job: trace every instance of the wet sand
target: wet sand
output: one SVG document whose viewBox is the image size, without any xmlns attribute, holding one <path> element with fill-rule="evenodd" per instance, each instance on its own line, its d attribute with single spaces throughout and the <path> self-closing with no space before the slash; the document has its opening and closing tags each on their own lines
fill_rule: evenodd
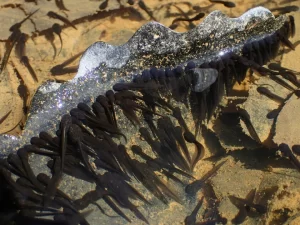
<svg viewBox="0 0 300 225">
<path fill-rule="evenodd" d="M 27 14 L 40 7 L 40 9 L 33 18 L 34 23 L 29 21 L 22 25 L 22 31 L 31 36 L 26 43 L 26 53 L 38 77 L 37 84 L 33 79 L 25 66 L 21 62 L 13 49 L 5 70 L 1 74 L 0 87 L 0 115 L 4 115 L 10 112 L 0 128 L 0 133 L 20 134 L 26 122 L 26 114 L 29 110 L 31 100 L 38 87 L 47 80 L 55 80 L 59 82 L 63 82 L 74 77 L 75 73 L 53 77 L 50 72 L 51 68 L 82 51 L 96 41 L 103 41 L 117 45 L 125 43 L 141 25 L 152 20 L 147 13 L 139 8 L 137 4 L 131 7 L 124 1 L 123 8 L 119 9 L 117 1 L 110 0 L 107 10 L 95 12 L 101 1 L 64 1 L 66 8 L 70 11 L 60 11 L 53 1 L 40 0 L 37 5 L 20 1 L 1 1 L 0 18 L 1 26 L 0 39 L 5 40 L 10 34 L 9 27 L 26 16 L 20 8 L 3 7 L 8 4 L 21 4 Z M 216 164 L 226 158 L 227 162 L 211 180 L 203 192 L 199 192 L 198 199 L 203 195 L 208 195 L 211 186 L 219 201 L 219 211 L 221 216 L 228 219 L 228 225 L 239 211 L 230 201 L 228 196 L 232 195 L 243 198 L 254 188 L 259 192 L 255 198 L 255 202 L 263 202 L 268 205 L 268 212 L 262 216 L 247 219 L 243 224 L 283 224 L 287 219 L 292 218 L 286 224 L 297 224 L 295 215 L 299 214 L 300 192 L 300 174 L 287 159 L 269 157 L 267 149 L 262 149 L 256 142 L 251 139 L 243 127 L 229 126 L 218 120 L 212 120 L 208 126 L 208 130 L 199 139 L 206 149 L 205 158 L 209 158 L 219 148 L 226 149 L 227 153 L 226 157 L 200 161 L 195 168 L 194 177 L 199 179 Z M 298 113 L 300 109 L 298 99 L 294 97 L 289 99 L 281 112 L 275 125 L 276 135 L 270 138 L 269 133 L 275 121 L 268 120 L 265 116 L 269 111 L 277 107 L 277 104 L 262 96 L 256 91 L 256 87 L 261 84 L 271 85 L 280 96 L 286 96 L 290 93 L 265 78 L 261 79 L 257 76 L 255 84 L 249 81 L 245 81 L 245 85 L 240 85 L 236 89 L 246 86 L 246 90 L 250 89 L 249 96 L 243 106 L 249 113 L 262 141 L 271 138 L 266 143 L 267 147 L 273 147 L 272 138 L 276 144 L 284 142 L 290 145 L 300 144 Z M 236 17 L 256 5 L 263 5 L 255 1 L 234 1 L 238 7 L 229 9 L 221 5 L 212 5 L 207 1 L 200 2 L 192 0 L 187 4 L 178 2 L 179 9 L 173 6 L 171 1 L 153 1 L 147 2 L 147 6 L 153 10 L 153 15 L 157 21 L 169 27 L 178 14 L 180 9 L 195 16 L 197 8 L 193 10 L 189 4 L 202 7 L 206 14 L 217 9 L 232 17 Z M 165 180 L 168 185 L 173 187 L 185 201 L 183 205 L 172 202 L 166 207 L 148 193 L 144 196 L 154 202 L 153 208 L 139 207 L 151 224 L 184 224 L 184 219 L 191 211 L 198 201 L 186 199 L 182 187 L 175 186 L 172 182 Z M 61 53 L 54 58 L 61 46 L 58 36 L 54 34 L 54 39 L 52 44 L 43 34 L 56 22 L 63 25 L 62 21 L 50 19 L 46 14 L 50 10 L 60 13 L 75 23 L 76 29 L 65 25 L 61 34 L 63 42 Z M 300 72 L 300 49 L 299 45 L 295 50 L 283 55 L 280 59 L 283 66 Z M 87 219 L 95 225 L 100 218 L 104 224 L 124 224 L 124 220 L 120 218 L 109 218 L 104 216 L 94 206 L 94 211 Z M 69 176 L 60 186 L 75 197 L 79 197 L 83 194 L 82 187 L 91 191 L 93 187 L 85 187 L 84 183 L 75 187 L 68 185 Z M 291 43 L 299 41 L 300 19 L 300 13 L 291 13 L 295 17 L 296 29 L 296 34 Z M 182 32 L 191 28 L 187 22 L 180 22 L 175 30 Z M 197 221 L 203 221 L 204 210 L 210 203 L 206 201 L 198 214 Z M 265 3 L 266 8 L 272 8 L 281 6 L 278 2 Z M 2 60 L 5 51 L 5 43 L 0 41 L 0 55 Z M 132 224 L 141 224 L 142 222 L 133 217 L 128 210 L 123 211 L 134 219 Z M 79 65 L 79 58 L 69 65 L 71 66 Z M 139 189 L 143 190 L 140 184 L 133 184 Z M 264 202 L 264 197 L 269 194 L 268 201 Z M 114 214 L 111 210 L 105 207 L 109 214 Z M 215 140 L 220 141 L 221 146 L 217 145 Z M 204 19 L 192 23 L 196 25 Z M 300 5 L 299 1 L 290 4 Z M 291 221 L 294 215 L 296 220 Z M 93 20 L 88 18 L 93 15 Z"/>
</svg>

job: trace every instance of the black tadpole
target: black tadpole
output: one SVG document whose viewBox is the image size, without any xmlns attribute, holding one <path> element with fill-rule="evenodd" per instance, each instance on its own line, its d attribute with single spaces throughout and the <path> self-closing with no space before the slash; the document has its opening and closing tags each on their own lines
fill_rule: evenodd
<svg viewBox="0 0 300 225">
<path fill-rule="evenodd" d="M 287 144 L 283 143 L 282 142 L 279 146 L 280 151 L 281 151 L 284 156 L 289 158 L 289 159 L 296 168 L 300 171 L 300 163 L 296 156 L 293 153 Z M 294 148 L 295 150 L 295 147 Z"/>
<path fill-rule="evenodd" d="M 9 28 L 9 31 L 14 32 L 15 30 L 19 30 L 20 29 L 22 24 L 27 20 L 39 10 L 38 8 L 36 11 L 35 9 L 35 11 L 31 13 L 21 21 L 15 24 Z"/>
<path fill-rule="evenodd" d="M 50 11 L 46 14 L 51 18 L 58 19 L 65 23 L 66 24 L 73 27 L 73 28 L 77 30 L 77 29 L 74 24 L 72 24 L 69 20 L 62 16 L 52 11 Z"/>
<path fill-rule="evenodd" d="M 59 55 L 62 49 L 63 45 L 62 39 L 61 36 L 61 32 L 62 30 L 60 25 L 56 23 L 54 23 L 52 27 L 53 32 L 57 34 L 58 35 L 60 40 L 61 46 L 60 50 L 57 55 Z"/>
<path fill-rule="evenodd" d="M 233 224 L 240 224 L 244 222 L 247 217 L 249 212 L 252 208 L 253 211 L 255 211 L 260 214 L 265 214 L 267 211 L 267 207 L 266 207 L 263 205 L 259 204 L 255 204 L 254 201 L 256 194 L 256 189 L 252 189 L 247 195 L 245 199 L 234 196 L 229 196 L 230 201 L 239 209 L 239 212 L 238 213 L 232 221 Z"/>
<path fill-rule="evenodd" d="M 108 100 L 108 102 L 110 105 L 111 113 L 112 111 L 113 121 L 114 125 L 118 128 L 116 117 L 115 108 L 114 110 L 114 105 L 116 98 L 115 100 L 115 95 L 113 91 L 112 90 L 108 90 L 106 93 L 106 96 Z"/>
<path fill-rule="evenodd" d="M 274 119 L 279 115 L 280 111 L 280 109 L 275 109 L 271 111 L 265 116 L 269 119 Z"/>
<path fill-rule="evenodd" d="M 238 110 L 239 115 L 241 119 L 245 124 L 248 130 L 250 135 L 253 139 L 259 143 L 261 143 L 261 141 L 255 129 L 252 124 L 251 119 L 250 121 L 250 116 L 246 110 L 241 108 L 236 109 Z"/>
<path fill-rule="evenodd" d="M 108 4 L 108 0 L 104 0 L 104 2 L 100 4 L 99 9 L 103 10 L 107 8 Z"/>
<path fill-rule="evenodd" d="M 6 168 L 12 172 L 17 174 L 18 176 L 23 177 L 27 179 L 27 173 L 24 168 L 22 164 L 22 162 L 19 156 L 15 154 L 12 153 L 8 155 L 7 160 L 7 161 L 4 166 Z"/>
<path fill-rule="evenodd" d="M 186 193 L 190 195 L 194 195 L 202 188 L 206 181 L 215 175 L 216 175 L 216 173 L 220 168 L 223 164 L 224 165 L 227 160 L 224 161 L 215 166 L 202 177 L 201 179 L 197 180 L 186 186 L 185 191 Z"/>
<path fill-rule="evenodd" d="M 198 162 L 198 161 L 204 157 L 205 151 L 203 145 L 197 141 L 194 135 L 190 132 L 184 132 L 184 138 L 187 142 L 192 143 L 194 143 L 196 147 L 196 151 L 191 164 L 191 170 L 193 171 L 194 168 Z"/>
<path fill-rule="evenodd" d="M 37 154 L 51 157 L 58 156 L 59 156 L 58 153 L 51 151 L 40 149 L 39 147 L 32 145 L 25 145 L 24 148 L 28 153 L 33 153 Z"/>
<path fill-rule="evenodd" d="M 219 3 L 224 5 L 225 7 L 232 8 L 236 6 L 235 3 L 226 1 L 218 0 L 210 0 L 210 2 L 215 3 Z"/>
<path fill-rule="evenodd" d="M 133 5 L 134 4 L 134 0 L 129 0 L 126 2 L 130 5 Z"/>
<path fill-rule="evenodd" d="M 196 223 L 196 218 L 197 214 L 201 207 L 203 203 L 204 197 L 202 197 L 194 209 L 190 215 L 186 217 L 184 223 L 185 221 L 185 225 L 195 225 Z"/>
<path fill-rule="evenodd" d="M 152 20 L 157 21 L 153 15 L 153 13 L 148 9 L 143 0 L 139 0 L 138 4 L 140 8 L 146 12 Z"/>
<path fill-rule="evenodd" d="M 15 49 L 15 51 L 20 60 L 22 59 L 22 58 L 25 54 L 25 44 L 27 40 L 28 36 L 27 34 L 23 33 L 21 33 L 19 39 L 16 44 Z"/>
<path fill-rule="evenodd" d="M 300 156 L 300 145 L 293 145 L 292 148 L 293 153 L 299 156 Z"/>
<path fill-rule="evenodd" d="M 61 171 L 63 171 L 64 167 L 65 156 L 67 148 L 67 134 L 69 130 L 72 123 L 72 119 L 70 115 L 68 114 L 67 114 L 62 117 L 60 127 L 62 132 L 61 133 Z"/>
<path fill-rule="evenodd" d="M 80 155 L 82 159 L 82 161 L 88 170 L 95 176 L 96 176 L 96 174 L 88 159 L 87 153 L 83 151 L 82 147 L 82 143 L 81 143 L 83 138 L 83 134 L 81 129 L 78 125 L 72 124 L 71 124 L 69 128 L 69 130 L 68 135 L 71 141 L 77 145 L 77 149 L 79 150 Z"/>
<path fill-rule="evenodd" d="M 49 183 L 48 181 L 44 196 L 44 206 L 48 206 L 51 201 L 52 200 L 54 199 L 57 189 L 58 186 L 61 181 L 63 172 L 60 167 L 59 164 L 60 164 L 60 160 L 57 158 L 54 163 L 52 172 L 53 174 L 50 180 L 50 178 L 49 177 Z"/>
<path fill-rule="evenodd" d="M 270 11 L 274 12 L 275 11 L 279 12 L 280 14 L 284 14 L 292 12 L 299 11 L 299 7 L 295 5 L 290 5 L 292 6 L 279 7 L 270 9 Z"/>
<path fill-rule="evenodd" d="M 24 148 L 20 148 L 17 153 L 22 162 L 23 166 L 24 169 L 27 175 L 27 177 L 35 187 L 36 187 L 40 190 L 43 191 L 44 189 L 43 185 L 38 181 L 33 172 L 28 161 L 29 159 L 28 153 Z"/>
<path fill-rule="evenodd" d="M 191 18 L 177 18 L 173 20 L 172 24 L 173 24 L 180 21 L 186 21 L 190 22 L 194 21 L 199 20 L 205 16 L 205 13 L 201 12 L 199 13 L 195 16 Z"/>
<path fill-rule="evenodd" d="M 55 0 L 55 3 L 56 5 L 60 10 L 69 11 L 65 6 L 63 0 Z"/>
<path fill-rule="evenodd" d="M 47 186 L 51 180 L 49 176 L 43 173 L 39 173 L 37 176 L 37 180 L 43 184 L 43 185 Z M 68 195 L 59 189 L 58 188 L 56 192 L 57 194 L 57 195 L 66 199 L 70 201 L 71 202 L 72 200 Z"/>
<path fill-rule="evenodd" d="M 179 107 L 177 107 L 173 109 L 173 115 L 178 121 L 178 122 L 182 128 L 183 128 L 185 132 L 189 132 L 188 126 L 186 124 L 182 116 L 181 111 Z"/>
</svg>

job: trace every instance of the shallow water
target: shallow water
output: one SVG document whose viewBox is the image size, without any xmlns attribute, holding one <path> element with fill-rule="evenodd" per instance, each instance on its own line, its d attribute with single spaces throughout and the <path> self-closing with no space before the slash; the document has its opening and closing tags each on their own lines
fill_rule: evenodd
<svg viewBox="0 0 300 225">
<path fill-rule="evenodd" d="M 109 1 L 108 10 L 99 13 L 87 22 L 79 19 L 92 14 L 101 2 L 92 1 L 79 8 L 72 2 L 64 1 L 69 11 L 62 12 L 57 9 L 54 2 L 38 1 L 37 7 L 32 3 L 22 3 L 27 12 L 32 12 L 35 8 L 40 8 L 37 16 L 32 18 L 36 24 L 36 29 L 40 31 L 51 27 L 53 21 L 44 15 L 50 10 L 68 15 L 69 20 L 75 21 L 77 30 L 69 27 L 64 28 L 62 33 L 63 43 L 62 53 L 53 60 L 54 48 L 42 35 L 33 34 L 34 40 L 29 39 L 26 44 L 26 50 L 33 68 L 37 71 L 39 82 L 34 83 L 28 71 L 19 61 L 13 50 L 9 63 L 2 74 L 1 86 L 10 90 L 2 92 L 2 106 L 0 110 L 3 115 L 11 110 L 9 116 L 1 125 L 2 132 L 19 132 L 24 125 L 23 106 L 29 106 L 30 101 L 38 86 L 47 79 L 57 79 L 63 82 L 76 74 L 70 74 L 65 76 L 51 77 L 49 71 L 55 65 L 59 64 L 79 52 L 86 49 L 90 44 L 100 40 L 117 45 L 125 43 L 141 25 L 151 20 L 150 16 L 136 4 L 132 7 L 124 1 L 121 10 L 117 2 Z M 202 196 L 209 196 L 210 187 L 212 187 L 219 202 L 218 210 L 221 216 L 227 218 L 229 224 L 239 211 L 230 201 L 228 196 L 233 195 L 244 198 L 254 187 L 259 191 L 277 187 L 276 191 L 269 198 L 267 215 L 252 218 L 248 217 L 243 224 L 281 224 L 299 213 L 298 204 L 300 198 L 299 193 L 299 174 L 288 160 L 269 157 L 266 149 L 263 149 L 245 133 L 246 129 L 239 128 L 241 123 L 231 116 L 224 114 L 208 124 L 208 129 L 203 131 L 203 137 L 198 137 L 206 150 L 205 158 L 212 156 L 221 149 L 230 152 L 225 156 L 228 160 L 215 177 L 213 177 L 203 192 L 199 192 L 198 199 Z M 138 207 L 151 224 L 183 224 L 184 218 L 189 215 L 197 203 L 196 199 L 186 199 L 183 188 L 164 178 L 167 185 L 172 187 L 184 201 L 183 205 L 171 201 L 169 205 L 165 206 L 144 189 L 140 183 L 133 182 L 134 187 L 143 192 L 145 196 L 154 206 L 142 206 Z M 166 26 L 171 25 L 173 19 L 179 17 L 181 8 L 190 18 L 201 10 L 195 6 L 203 7 L 206 14 L 217 9 L 232 17 L 238 16 L 258 3 L 247 2 L 242 4 L 235 2 L 237 7 L 230 9 L 204 1 L 199 4 L 195 2 L 185 3 L 179 1 L 175 4 L 170 1 L 159 2 L 151 1 L 146 5 L 151 9 L 156 20 Z M 260 137 L 265 141 L 267 132 L 271 129 L 270 121 L 263 116 L 272 109 L 273 102 L 261 96 L 255 91 L 257 86 L 250 85 L 254 82 L 248 79 L 241 85 L 237 85 L 234 92 L 224 102 L 240 103 L 248 98 L 247 102 L 244 107 L 248 111 Z M 94 187 L 65 175 L 60 187 L 73 197 L 78 199 L 85 192 L 94 188 Z M 86 219 L 92 224 L 98 224 L 100 219 L 102 224 L 124 224 L 126 221 L 120 217 L 116 218 L 110 218 L 103 215 L 95 206 L 91 206 L 94 210 Z M 198 163 L 195 169 L 194 176 L 198 179 L 224 158 L 217 158 L 210 160 L 203 160 Z M 299 57 L 299 48 L 282 58 L 283 66 L 300 71 L 297 61 Z M 0 12 L 1 21 L 7 21 L 10 17 L 13 24 L 23 18 L 11 18 L 11 10 L 21 10 L 17 8 L 3 7 Z M 296 133 L 292 120 L 297 119 L 296 108 L 282 123 L 287 127 L 284 131 Z M 87 96 L 84 101 L 88 102 L 99 93 L 95 88 L 102 87 L 96 77 L 95 87 L 86 87 L 90 92 L 83 93 Z M 25 103 L 18 92 L 18 88 L 21 76 L 29 94 Z M 192 23 L 182 22 L 178 23 L 177 31 L 185 31 L 200 23 L 203 19 Z M 209 208 L 210 201 L 208 197 L 197 216 L 197 221 L 204 221 L 205 209 Z M 285 96 L 284 89 L 277 87 L 266 79 L 253 81 L 257 84 L 269 83 L 280 95 Z M 34 168 L 35 172 L 50 172 L 45 167 L 45 160 L 41 164 L 35 164 Z M 21 30 L 29 34 L 34 31 L 33 23 L 25 23 Z M 191 128 L 194 129 L 190 113 L 183 107 L 184 115 Z M 292 135 L 284 135 L 284 143 L 298 143 Z M 132 219 L 134 224 L 141 224 L 140 220 L 136 219 L 129 210 L 122 210 Z M 5 39 L 10 35 L 8 31 L 9 27 L 4 25 L 1 39 Z M 71 85 L 69 90 L 73 98 L 82 100 L 82 93 L 73 93 Z M 110 215 L 116 214 L 100 199 L 99 202 Z M 129 143 L 135 143 L 138 138 L 138 133 L 132 133 Z M 58 52 L 60 45 L 59 39 L 55 36 L 53 44 Z M 271 9 L 282 5 L 275 2 L 264 5 Z M 55 129 L 58 125 L 56 120 L 46 125 Z M 120 125 L 132 130 L 131 124 L 125 122 Z M 298 28 L 299 12 L 293 14 Z M 21 74 L 16 79 L 14 67 Z M 70 103 L 70 108 L 76 106 L 76 101 Z M 2 44 L 1 49 L 1 56 L 5 50 Z M 147 151 L 150 155 L 150 149 L 144 144 Z M 296 34 L 292 42 L 298 41 Z M 255 105 L 256 99 L 263 100 Z M 257 203 L 262 196 L 256 196 Z M 53 107 L 60 108 L 59 103 Z M 266 146 L 270 147 L 270 143 L 266 142 Z M 249 98 L 247 95 L 250 84 Z M 33 164 L 35 158 L 30 158 Z M 71 65 L 78 65 L 78 61 Z M 135 204 L 142 204 L 136 200 Z M 229 111 L 234 107 L 228 107 Z M 5 2 L 3 6 L 9 3 Z"/>
</svg>

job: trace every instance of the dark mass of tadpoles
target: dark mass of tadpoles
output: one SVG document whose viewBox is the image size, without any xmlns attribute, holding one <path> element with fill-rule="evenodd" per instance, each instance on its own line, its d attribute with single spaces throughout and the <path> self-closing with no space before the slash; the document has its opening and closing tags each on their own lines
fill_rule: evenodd
<svg viewBox="0 0 300 225">
<path fill-rule="evenodd" d="M 144 71 L 143 75 L 137 78 L 131 83 L 118 83 L 114 87 L 115 92 L 111 90 L 107 91 L 105 95 L 98 96 L 91 107 L 84 103 L 79 103 L 77 107 L 71 110 L 69 114 L 63 116 L 60 123 L 60 128 L 57 132 L 57 136 L 53 137 L 46 132 L 41 132 L 38 137 L 31 138 L 31 145 L 27 145 L 17 151 L 17 154 L 10 154 L 7 159 L 2 159 L 0 172 L 2 181 L 8 186 L 3 186 L 3 192 L 11 191 L 10 195 L 3 196 L 12 202 L 11 208 L 6 208 L 12 213 L 6 218 L 15 220 L 17 224 L 25 222 L 42 224 L 50 221 L 40 218 L 43 214 L 52 215 L 54 219 L 53 224 L 57 222 L 68 224 L 87 223 L 79 211 L 102 198 L 113 210 L 128 221 L 131 221 L 118 207 L 124 207 L 129 209 L 140 219 L 148 223 L 146 219 L 130 199 L 139 199 L 146 204 L 150 204 L 141 194 L 128 183 L 134 178 L 139 181 L 155 196 L 164 203 L 168 204 L 168 197 L 180 203 L 179 197 L 161 181 L 154 171 L 158 171 L 179 184 L 184 184 L 174 173 L 193 179 L 192 171 L 197 162 L 204 156 L 204 148 L 189 130 L 178 107 L 173 107 L 168 101 L 161 97 L 160 87 L 172 84 L 171 80 L 188 82 L 180 66 L 173 70 L 163 71 L 163 77 L 159 77 L 157 70 Z M 122 137 L 127 140 L 118 125 L 115 112 L 118 105 L 124 114 L 134 126 L 141 126 L 140 119 L 136 112 L 140 111 L 150 130 L 145 127 L 139 127 L 140 134 L 151 147 L 157 158 L 155 159 L 146 154 L 138 145 L 131 146 L 132 152 L 143 158 L 144 162 L 138 161 L 130 157 L 125 146 L 114 141 L 113 137 Z M 97 186 L 95 190 L 87 193 L 80 199 L 74 200 L 57 188 L 62 179 L 63 172 L 69 175 L 88 182 L 94 182 Z M 51 169 L 52 177 L 42 173 L 35 176 L 28 161 L 29 154 L 45 155 L 52 159 L 46 165 Z M 157 112 L 157 108 L 171 113 L 177 120 L 180 126 L 175 126 L 171 119 Z M 195 156 L 191 158 L 186 142 L 194 144 L 196 148 Z M 172 95 L 177 94 L 179 85 L 174 83 L 174 87 L 166 90 Z M 91 162 L 95 164 L 97 168 L 107 170 L 103 175 L 97 173 Z M 195 68 L 195 64 L 191 62 L 187 64 L 186 71 Z M 16 181 L 11 177 L 11 172 L 19 177 Z M 153 120 L 154 115 L 158 117 L 156 126 Z M 158 80 L 151 79 L 153 75 L 158 75 Z M 168 81 L 165 80 L 165 73 L 168 74 Z M 59 212 L 60 207 L 65 209 Z M 188 83 L 184 83 L 187 89 Z"/>
<path fill-rule="evenodd" d="M 257 41 L 246 43 L 240 56 L 228 51 L 216 61 L 204 63 L 198 68 L 192 60 L 184 67 L 178 66 L 171 69 L 161 69 L 153 68 L 144 71 L 128 83 L 118 83 L 103 95 L 99 95 L 91 106 L 81 103 L 68 114 L 62 116 L 59 129 L 54 137 L 44 131 L 40 132 L 39 137 L 32 137 L 30 143 L 19 149 L 16 154 L 12 153 L 5 159 L 0 159 L 0 224 L 7 224 L 47 224 L 89 224 L 85 218 L 91 211 L 83 211 L 92 203 L 104 214 L 110 217 L 97 202 L 100 198 L 117 214 L 129 222 L 131 221 L 121 208 L 129 209 L 135 216 L 146 223 L 147 219 L 131 200 L 138 200 L 151 207 L 151 203 L 129 183 L 134 180 L 139 181 L 145 188 L 164 204 L 168 204 L 171 199 L 181 204 L 182 201 L 175 192 L 164 183 L 155 172 L 159 172 L 174 182 L 185 186 L 186 195 L 194 197 L 206 181 L 211 178 L 226 161 L 221 162 L 199 180 L 195 180 L 192 174 L 197 162 L 204 157 L 204 148 L 196 137 L 202 126 L 202 122 L 211 118 L 224 92 L 228 93 L 235 82 L 242 83 L 249 68 L 263 76 L 267 76 L 279 83 L 290 88 L 286 82 L 276 75 L 285 74 L 284 78 L 294 81 L 294 76 L 283 68 L 270 63 L 269 69 L 261 67 L 275 57 L 281 44 L 293 49 L 293 46 L 287 38 L 295 34 L 295 30 L 293 17 L 289 17 L 290 21 L 275 33 Z M 138 128 L 143 141 L 149 145 L 156 158 L 145 153 L 140 145 L 125 146 L 117 139 L 123 139 L 127 143 L 127 137 L 121 127 L 115 114 L 119 108 L 132 125 Z M 73 199 L 58 188 L 65 174 L 87 182 L 96 184 L 96 189 L 86 193 L 79 199 Z M 246 218 L 250 209 L 262 214 L 266 212 L 266 206 L 253 203 L 256 190 L 252 190 L 245 199 L 230 196 L 231 201 L 241 210 L 233 221 L 242 222 Z M 197 72 L 199 68 L 213 68 L 219 72 L 217 80 L 205 90 L 200 92 L 194 90 L 198 76 Z M 29 162 L 30 154 L 46 156 L 50 158 L 47 164 L 51 171 L 51 176 L 41 173 L 35 175 Z M 181 113 L 181 109 L 172 103 L 171 99 L 181 103 L 190 108 L 196 127 L 195 133 L 191 132 Z M 207 224 L 227 222 L 218 214 L 216 200 L 212 205 L 213 211 L 207 219 Z M 240 111 L 241 117 L 245 122 L 252 137 L 260 142 L 246 111 Z M 196 224 L 196 215 L 203 202 L 202 198 L 191 215 L 186 217 L 185 224 Z M 299 163 L 287 145 L 281 144 L 280 149 L 300 168 Z M 19 29 L 23 21 L 12 29 L 11 43 L 20 42 Z M 195 145 L 194 155 L 190 154 L 188 145 Z M 128 150 L 140 157 L 139 161 L 131 157 Z M 53 31 L 59 35 L 61 29 L 54 24 Z M 182 177 L 194 180 L 187 186 Z M 295 154 L 299 154 L 299 145 L 292 148 Z M 260 93 L 267 95 L 267 90 L 259 89 Z M 20 45 L 20 53 L 25 52 Z M 106 1 L 101 4 L 105 9 Z M 34 11 L 24 21 L 35 13 Z M 3 63 L 0 71 L 4 70 Z M 299 93 L 292 88 L 295 94 Z M 143 120 L 146 126 L 141 125 Z M 53 71 L 59 70 L 58 66 Z"/>
</svg>

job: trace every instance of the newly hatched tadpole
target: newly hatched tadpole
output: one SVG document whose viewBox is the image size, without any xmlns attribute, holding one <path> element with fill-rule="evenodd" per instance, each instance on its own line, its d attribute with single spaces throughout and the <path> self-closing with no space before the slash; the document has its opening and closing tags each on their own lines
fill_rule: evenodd
<svg viewBox="0 0 300 225">
<path fill-rule="evenodd" d="M 54 52 L 53 59 L 54 60 L 56 56 L 57 52 L 56 46 L 54 44 L 54 40 L 55 38 L 53 32 L 51 30 L 47 30 L 49 31 L 45 33 L 45 37 L 47 41 L 49 41 L 52 47 Z"/>
<path fill-rule="evenodd" d="M 280 14 L 286 14 L 292 12 L 299 11 L 299 7 L 295 5 L 290 5 L 292 6 L 279 7 L 270 9 L 270 11 L 275 12 L 275 11 L 279 13 Z"/>
<path fill-rule="evenodd" d="M 108 4 L 108 0 L 104 0 L 104 2 L 100 4 L 99 9 L 103 10 L 107 8 Z"/>
<path fill-rule="evenodd" d="M 300 90 L 294 90 L 294 92 L 293 92 L 298 98 L 299 100 L 300 96 Z"/>
<path fill-rule="evenodd" d="M 180 21 L 186 21 L 190 22 L 198 20 L 204 17 L 205 15 L 205 13 L 201 12 L 199 13 L 195 16 L 191 18 L 180 18 L 182 17 L 174 19 L 172 23 L 173 24 Z"/>
<path fill-rule="evenodd" d="M 96 173 L 93 168 L 88 159 L 88 157 L 87 152 L 84 151 L 82 145 L 83 134 L 81 129 L 78 125 L 74 124 L 72 124 L 69 122 L 67 122 L 69 126 L 68 136 L 73 143 L 75 144 L 77 149 L 79 153 L 83 163 L 87 169 L 91 172 L 93 176 L 97 176 Z"/>
<path fill-rule="evenodd" d="M 27 174 L 24 168 L 21 160 L 19 156 L 15 154 L 11 153 L 10 153 L 7 158 L 7 160 L 3 166 L 9 170 L 10 171 L 16 174 L 20 177 L 26 178 L 28 181 L 27 176 Z"/>
<path fill-rule="evenodd" d="M 264 214 L 267 212 L 267 207 L 263 205 L 259 204 L 255 204 L 254 201 L 256 194 L 256 189 L 252 189 L 247 195 L 245 199 L 241 198 L 231 195 L 229 197 L 230 200 L 239 210 L 238 214 L 235 217 L 232 221 L 235 224 L 240 224 L 244 222 L 248 215 L 248 214 L 251 210 L 257 212 L 255 213 Z"/>
<path fill-rule="evenodd" d="M 58 187 L 62 179 L 63 171 L 62 171 L 60 166 L 61 162 L 61 160 L 60 158 L 56 158 L 54 162 L 53 168 L 52 171 L 52 177 L 50 178 L 45 191 L 44 196 L 44 206 L 49 206 L 49 204 L 54 198 L 56 194 L 57 190 Z"/>
<path fill-rule="evenodd" d="M 184 138 L 187 142 L 192 143 L 194 143 L 196 147 L 196 151 L 191 164 L 191 168 L 192 172 L 195 166 L 198 162 L 198 161 L 204 157 L 205 151 L 203 145 L 197 141 L 194 135 L 190 132 L 184 132 Z"/>
<path fill-rule="evenodd" d="M 129 0 L 126 2 L 130 5 L 133 5 L 134 4 L 134 0 Z"/>
<path fill-rule="evenodd" d="M 300 163 L 296 156 L 293 153 L 287 144 L 283 143 L 282 142 L 279 146 L 279 150 L 282 152 L 283 156 L 287 157 L 298 170 L 300 171 Z M 294 148 L 295 150 L 295 147 Z"/>
<path fill-rule="evenodd" d="M 24 22 L 28 20 L 31 16 L 35 14 L 39 9 L 35 10 L 35 11 L 31 13 L 21 21 L 13 25 L 9 28 L 9 31 L 14 32 L 15 30 L 19 30 Z"/>
<path fill-rule="evenodd" d="M 265 116 L 269 119 L 275 119 L 279 114 L 281 110 L 279 109 L 275 109 L 271 111 Z"/>
<path fill-rule="evenodd" d="M 44 191 L 44 187 L 37 179 L 30 165 L 28 159 L 29 161 L 29 154 L 24 148 L 20 148 L 17 153 L 19 157 L 20 158 L 24 169 L 27 175 L 27 177 L 26 178 L 37 188 L 41 191 Z"/>
<path fill-rule="evenodd" d="M 292 148 L 293 153 L 299 156 L 300 156 L 300 145 L 293 145 Z"/>
<path fill-rule="evenodd" d="M 61 46 L 60 50 L 57 55 L 59 55 L 62 49 L 63 45 L 62 38 L 61 39 L 61 34 L 62 30 L 60 25 L 56 23 L 54 23 L 52 27 L 53 32 L 57 34 L 58 35 L 60 40 Z"/>
<path fill-rule="evenodd" d="M 114 92 L 112 90 L 108 90 L 105 95 L 106 95 L 111 111 L 113 118 L 113 124 L 117 127 L 118 127 L 117 124 L 115 109 L 114 110 L 115 97 Z"/>
<path fill-rule="evenodd" d="M 148 8 L 145 4 L 143 0 L 139 0 L 138 4 L 140 8 L 146 12 L 152 20 L 157 21 L 153 15 L 153 14 Z"/>
<path fill-rule="evenodd" d="M 210 2 L 215 3 L 219 3 L 224 5 L 225 7 L 232 8 L 236 6 L 235 3 L 227 1 L 217 0 L 210 0 Z"/>
<path fill-rule="evenodd" d="M 60 122 L 61 134 L 61 171 L 63 171 L 64 166 L 65 156 L 67 148 L 67 134 L 69 131 L 70 127 L 72 123 L 72 119 L 70 115 L 68 114 L 64 114 L 66 115 L 62 116 L 61 123 Z"/>
<path fill-rule="evenodd" d="M 186 217 L 184 223 L 185 221 L 185 225 L 195 225 L 196 223 L 196 218 L 197 214 L 201 207 L 203 203 L 204 197 L 202 197 L 194 209 L 190 215 Z"/>
<path fill-rule="evenodd" d="M 28 153 L 33 153 L 37 154 L 51 157 L 56 156 L 58 156 L 58 153 L 52 151 L 40 149 L 39 147 L 32 145 L 25 145 L 24 148 Z"/>
<path fill-rule="evenodd" d="M 99 95 L 96 99 L 97 102 L 100 103 L 103 108 L 104 108 L 105 112 L 107 118 L 109 123 L 113 125 L 115 125 L 114 120 L 114 118 L 113 113 L 111 109 L 111 104 L 110 106 L 109 101 L 107 97 L 103 95 Z"/>
<path fill-rule="evenodd" d="M 202 177 L 201 179 L 197 180 L 186 186 L 185 191 L 186 193 L 190 195 L 194 195 L 202 188 L 206 181 L 216 175 L 216 173 L 220 168 L 223 165 L 228 161 L 226 160 L 222 162 L 215 166 Z"/>
<path fill-rule="evenodd" d="M 65 6 L 63 0 L 55 0 L 55 3 L 56 5 L 60 10 L 69 11 Z"/>
<path fill-rule="evenodd" d="M 240 118 L 245 124 L 248 130 L 250 135 L 253 139 L 259 143 L 261 143 L 261 141 L 251 121 L 250 116 L 246 110 L 241 108 L 237 108 Z"/>
<path fill-rule="evenodd" d="M 25 54 L 25 44 L 28 38 L 28 35 L 24 33 L 21 33 L 19 38 L 17 42 L 15 47 L 15 51 L 20 60 L 21 60 L 21 59 Z"/>
<path fill-rule="evenodd" d="M 52 11 L 49 11 L 47 14 L 50 18 L 62 20 L 61 21 L 68 25 L 73 27 L 73 28 L 77 30 L 77 29 L 74 24 L 72 24 L 69 20 L 62 16 Z"/>
</svg>

